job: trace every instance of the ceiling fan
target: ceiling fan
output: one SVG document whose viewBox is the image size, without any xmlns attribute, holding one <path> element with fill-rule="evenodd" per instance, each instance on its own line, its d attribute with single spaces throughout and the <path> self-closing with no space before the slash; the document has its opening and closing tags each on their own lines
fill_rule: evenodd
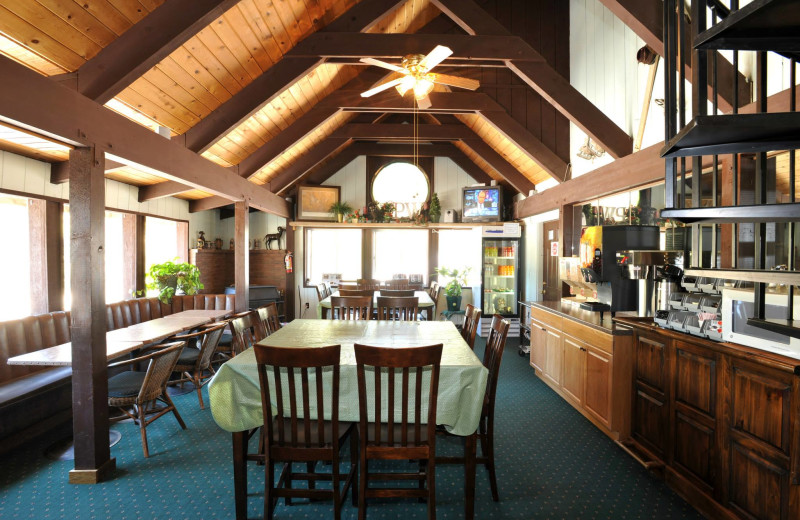
<svg viewBox="0 0 800 520">
<path fill-rule="evenodd" d="M 454 53 L 449 47 L 438 45 L 427 55 L 413 54 L 405 56 L 399 66 L 372 58 L 361 58 L 360 62 L 385 68 L 401 74 L 402 76 L 361 93 L 361 97 L 368 97 L 395 86 L 402 97 L 408 92 L 412 91 L 420 109 L 426 109 L 431 107 L 431 102 L 428 95 L 433 89 L 435 83 L 472 90 L 476 90 L 480 85 L 479 80 L 429 72 L 437 65 Z"/>
</svg>

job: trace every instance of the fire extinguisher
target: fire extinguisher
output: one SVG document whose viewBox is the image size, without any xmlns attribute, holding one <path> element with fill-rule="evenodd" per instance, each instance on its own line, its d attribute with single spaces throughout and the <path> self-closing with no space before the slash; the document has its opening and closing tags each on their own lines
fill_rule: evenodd
<svg viewBox="0 0 800 520">
<path fill-rule="evenodd" d="M 287 252 L 284 258 L 285 268 L 286 273 L 292 273 L 293 271 L 293 254 L 291 251 L 287 251 Z"/>
</svg>

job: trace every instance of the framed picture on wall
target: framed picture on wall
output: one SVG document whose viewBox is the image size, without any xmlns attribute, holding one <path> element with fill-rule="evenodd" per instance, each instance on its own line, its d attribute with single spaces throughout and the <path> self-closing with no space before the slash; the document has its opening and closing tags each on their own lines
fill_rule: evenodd
<svg viewBox="0 0 800 520">
<path fill-rule="evenodd" d="M 336 216 L 328 211 L 332 204 L 339 201 L 340 193 L 340 186 L 298 186 L 298 191 L 297 220 L 304 220 L 329 221 L 336 221 Z"/>
</svg>

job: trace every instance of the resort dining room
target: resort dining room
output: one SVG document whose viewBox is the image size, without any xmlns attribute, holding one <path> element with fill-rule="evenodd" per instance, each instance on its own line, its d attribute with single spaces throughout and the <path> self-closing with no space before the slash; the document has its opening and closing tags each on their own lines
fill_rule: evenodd
<svg viewBox="0 0 800 520">
<path fill-rule="evenodd" d="M 714 519 L 797 520 L 800 516 L 800 217 L 798 77 L 800 5 L 788 0 L 0 0 L 0 221 L 5 239 L 0 266 L 5 297 L 0 302 L 0 519 L 215 518 Z"/>
</svg>

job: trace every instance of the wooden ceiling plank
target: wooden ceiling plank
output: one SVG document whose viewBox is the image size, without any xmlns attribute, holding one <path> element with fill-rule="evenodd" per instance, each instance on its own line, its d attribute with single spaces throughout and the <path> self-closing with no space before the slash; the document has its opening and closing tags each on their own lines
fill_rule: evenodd
<svg viewBox="0 0 800 520">
<path fill-rule="evenodd" d="M 116 39 L 117 35 L 87 11 L 73 2 L 67 2 L 56 0 L 35 0 L 49 10 L 61 19 L 72 26 L 94 42 L 101 48 L 106 46 Z"/>
<path fill-rule="evenodd" d="M 321 184 L 340 170 L 346 166 L 359 155 L 357 147 L 351 145 L 343 150 L 334 157 L 330 158 L 309 172 L 304 181 L 306 184 L 317 185 Z M 275 192 L 279 195 L 285 195 L 289 188 L 287 187 Z"/>
<path fill-rule="evenodd" d="M 196 152 L 203 152 L 214 142 L 231 131 L 278 96 L 285 90 L 313 70 L 322 60 L 314 58 L 296 60 L 282 59 L 246 87 L 229 101 L 224 104 L 186 133 L 185 140 L 186 146 Z M 390 10 L 403 0 L 363 0 L 338 18 L 322 31 L 356 32 L 369 29 Z"/>
<path fill-rule="evenodd" d="M 212 75 L 232 96 L 241 90 L 244 86 L 240 80 L 241 76 L 238 77 L 230 72 L 223 62 L 212 49 L 210 49 L 200 37 L 204 32 L 202 29 L 198 34 L 189 39 L 182 48 L 190 51 L 198 63 L 205 67 L 208 73 Z"/>
<path fill-rule="evenodd" d="M 135 24 L 142 20 L 148 13 L 144 8 L 141 3 L 137 1 L 121 0 L 106 0 L 126 17 L 131 22 Z"/>
<path fill-rule="evenodd" d="M 230 50 L 240 64 L 247 72 L 250 77 L 250 81 L 261 75 L 272 62 L 268 62 L 264 68 L 256 56 L 263 55 L 263 52 L 255 52 L 261 48 L 259 43 L 257 49 L 253 49 L 247 42 L 248 37 L 255 37 L 250 31 L 245 30 L 246 24 L 243 20 L 239 21 L 233 14 L 240 14 L 240 10 L 237 5 L 215 21 L 211 27 L 216 35 L 226 48 Z M 241 26 L 232 25 L 237 22 L 241 23 Z"/>
<path fill-rule="evenodd" d="M 162 5 L 107 46 L 78 70 L 78 88 L 81 93 L 103 104 L 113 98 L 144 73 L 181 46 L 190 38 L 235 4 L 237 0 L 171 0 Z"/>
<path fill-rule="evenodd" d="M 262 11 L 256 6 L 254 0 L 241 0 L 238 6 L 248 25 L 255 35 L 266 52 L 272 64 L 277 63 L 283 55 L 274 37 L 270 31 L 262 15 Z"/>
<path fill-rule="evenodd" d="M 37 2 L 29 0 L 5 0 L 4 7 L 40 31 L 50 36 L 67 48 L 79 55 L 84 60 L 88 60 L 103 48 L 76 28 Z"/>
<path fill-rule="evenodd" d="M 111 30 L 117 35 L 121 35 L 134 24 L 118 10 L 107 2 L 87 2 L 79 0 L 73 0 L 79 7 L 94 17 Z"/>
<path fill-rule="evenodd" d="M 507 60 L 508 67 L 567 118 L 578 126 L 599 143 L 616 159 L 632 152 L 632 139 L 607 116 L 580 93 L 562 76 L 545 61 L 535 62 L 526 62 L 519 60 Z M 469 34 L 478 35 L 510 35 L 509 31 L 472 0 L 430 0 Z M 542 56 L 532 48 L 528 51 L 531 56 Z"/>
<path fill-rule="evenodd" d="M 156 66 L 141 78 L 137 81 L 147 81 L 173 98 L 184 108 L 199 118 L 206 117 L 214 109 L 204 103 L 202 99 L 195 93 L 197 89 L 194 89 L 190 92 L 172 78 L 165 73 L 160 66 Z M 201 86 L 199 90 L 204 91 Z"/>
<path fill-rule="evenodd" d="M 226 26 L 227 30 L 233 32 L 241 41 L 243 46 L 248 49 L 248 53 L 258 66 L 262 73 L 272 66 L 274 62 L 254 30 L 248 30 L 249 24 L 244 14 L 241 1 L 235 8 L 231 9 L 222 16 Z"/>
<path fill-rule="evenodd" d="M 131 90 L 138 93 L 145 99 L 149 100 L 150 104 L 158 106 L 163 110 L 169 113 L 172 118 L 182 122 L 184 127 L 190 127 L 201 119 L 201 115 L 197 113 L 179 100 L 170 94 L 182 95 L 186 93 L 181 89 L 163 89 L 152 83 L 148 78 L 153 77 L 152 75 L 147 78 L 143 77 L 138 79 L 127 89 L 119 96 L 120 101 Z M 176 129 L 179 134 L 181 130 Z"/>
<path fill-rule="evenodd" d="M 86 61 L 80 55 L 65 46 L 58 41 L 0 5 L 0 32 L 20 43 L 28 49 L 69 71 L 74 71 Z"/>
<path fill-rule="evenodd" d="M 464 144 L 470 148 L 493 168 L 520 193 L 527 193 L 535 188 L 534 184 L 528 179 L 509 162 L 476 134 L 473 134 L 473 138 L 465 141 Z"/>
<path fill-rule="evenodd" d="M 155 121 L 160 125 L 179 133 L 190 126 L 178 119 L 169 111 L 165 110 L 158 104 L 154 103 L 145 95 L 140 94 L 135 88 L 129 88 L 117 98 L 143 114 L 147 117 Z"/>
<path fill-rule="evenodd" d="M 663 30 L 663 2 L 659 0 L 601 0 L 599 1 L 628 27 L 654 51 L 664 57 Z M 733 101 L 733 76 L 734 72 L 732 64 L 717 52 L 718 93 L 718 105 L 723 112 L 731 112 Z M 743 74 L 739 73 L 739 105 L 743 106 L 750 102 L 750 86 Z M 693 77 L 691 70 L 691 59 L 687 59 L 685 70 L 686 78 L 691 82 Z M 686 56 L 690 56 L 689 39 L 683 50 Z M 713 99 L 713 90 L 709 84 L 709 98 Z M 686 29 L 691 33 L 691 21 Z M 709 82 L 712 75 L 709 71 Z M 709 64 L 714 60 L 709 59 Z"/>
<path fill-rule="evenodd" d="M 131 165 L 141 165 L 144 169 L 173 180 L 178 180 L 191 186 L 234 200 L 248 200 L 252 206 L 285 217 L 290 216 L 286 201 L 215 164 L 110 110 L 69 88 L 58 84 L 3 56 L 0 61 L 0 103 L 0 116 L 6 121 L 56 138 L 68 144 L 99 147 L 113 159 Z"/>
<path fill-rule="evenodd" d="M 246 85 L 261 74 L 260 68 L 253 62 L 249 65 L 238 58 L 241 51 L 241 42 L 239 41 L 238 47 L 231 47 L 232 41 L 227 43 L 221 39 L 218 31 L 220 27 L 219 18 L 211 25 L 198 32 L 196 38 L 200 40 L 208 51 L 213 54 L 216 59 L 224 69 L 227 74 L 234 78 L 238 86 L 235 91 L 237 92 Z M 245 50 L 245 54 L 249 57 L 249 52 Z"/>
<path fill-rule="evenodd" d="M 229 93 L 225 98 L 221 99 L 199 81 L 196 75 L 189 72 L 178 64 L 171 55 L 163 60 L 155 67 L 146 73 L 143 77 L 148 77 L 152 74 L 154 70 L 158 70 L 184 88 L 201 103 L 210 109 L 216 107 L 230 97 Z"/>
</svg>

